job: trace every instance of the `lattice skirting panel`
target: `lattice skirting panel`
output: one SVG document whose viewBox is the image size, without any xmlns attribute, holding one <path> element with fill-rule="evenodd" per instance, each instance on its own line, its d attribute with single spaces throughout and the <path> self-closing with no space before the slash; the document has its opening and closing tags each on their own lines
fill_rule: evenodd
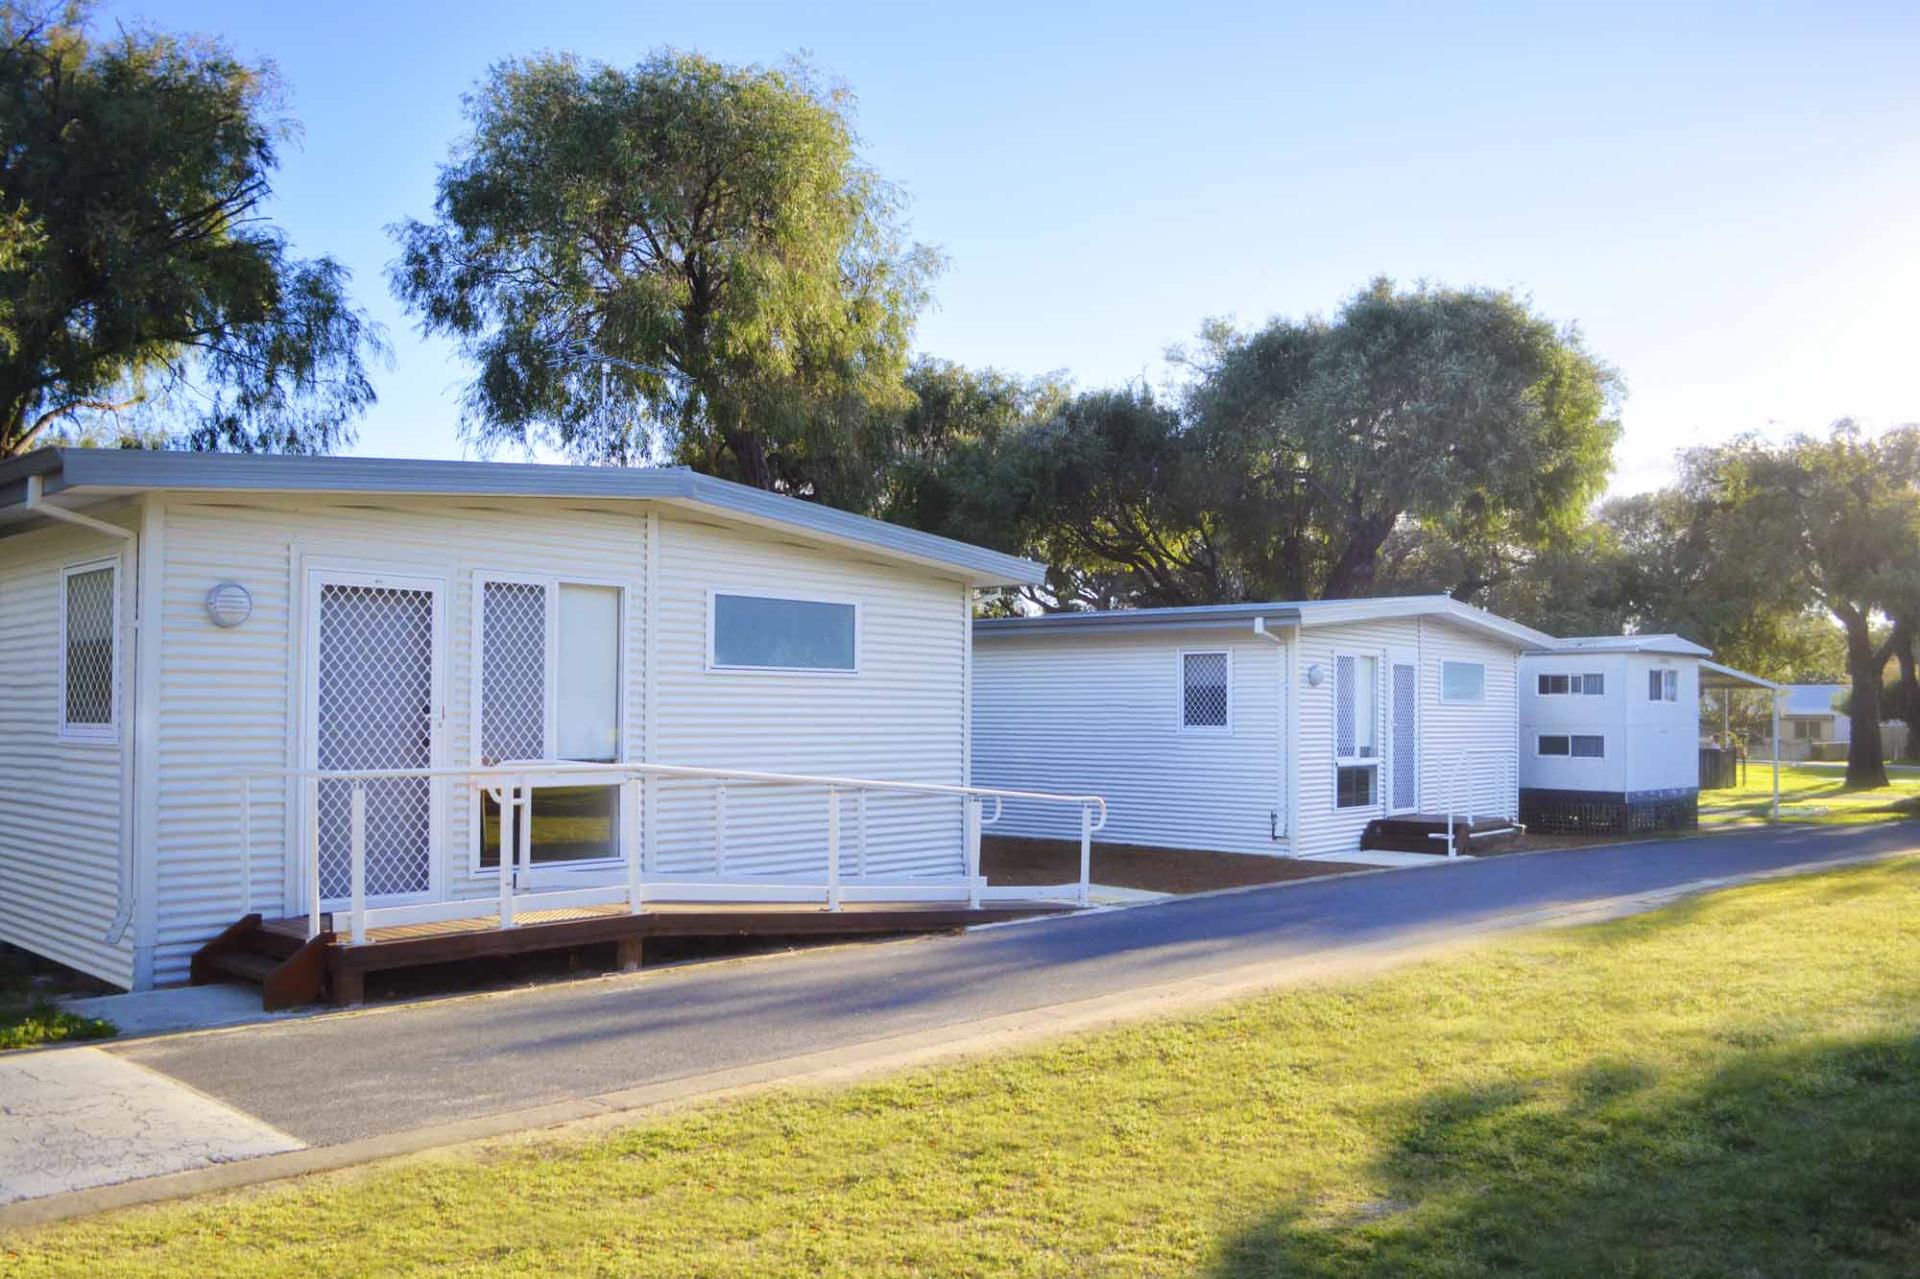
<svg viewBox="0 0 1920 1279">
<path fill-rule="evenodd" d="M 1594 834 L 1632 834 L 1666 830 L 1690 830 L 1698 828 L 1698 792 L 1689 791 L 1629 796 L 1617 793 L 1522 789 L 1520 793 L 1520 818 L 1531 833 L 1575 835 Z"/>
</svg>

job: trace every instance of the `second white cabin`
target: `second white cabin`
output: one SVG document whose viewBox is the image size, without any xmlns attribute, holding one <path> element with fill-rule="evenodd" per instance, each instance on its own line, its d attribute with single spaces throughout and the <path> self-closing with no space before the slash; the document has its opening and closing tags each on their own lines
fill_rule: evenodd
<svg viewBox="0 0 1920 1279">
<path fill-rule="evenodd" d="M 1540 632 L 1440 595 L 1373 599 L 1149 609 L 980 620 L 975 625 L 972 755 L 975 784 L 992 787 L 1017 778 L 1036 788 L 1085 790 L 1106 797 L 1109 817 L 1098 838 L 1109 843 L 1240 853 L 1336 858 L 1378 843 L 1383 824 L 1415 816 L 1509 826 L 1518 815 L 1518 668 L 1521 653 L 1553 642 Z M 993 833 L 1046 838 L 1072 838 L 1067 815 L 1009 801 Z M 1418 834 L 1421 849 L 1444 854 L 1447 843 Z"/>
</svg>

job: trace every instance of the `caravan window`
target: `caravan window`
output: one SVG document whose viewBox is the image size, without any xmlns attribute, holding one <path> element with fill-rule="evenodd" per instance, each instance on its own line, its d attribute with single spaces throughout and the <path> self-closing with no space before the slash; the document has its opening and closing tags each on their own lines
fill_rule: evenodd
<svg viewBox="0 0 1920 1279">
<path fill-rule="evenodd" d="M 1231 665 L 1228 651 L 1213 652 L 1182 652 L 1181 657 L 1182 697 L 1182 729 L 1188 731 L 1230 731 L 1230 691 Z"/>
<path fill-rule="evenodd" d="M 857 670 L 858 611 L 853 603 L 716 593 L 710 597 L 709 667 L 716 670 L 743 669 L 853 673 Z"/>
<path fill-rule="evenodd" d="M 1671 669 L 1649 670 L 1649 700 L 1655 701 L 1678 702 L 1678 671 Z"/>
<path fill-rule="evenodd" d="M 62 737 L 108 741 L 115 737 L 117 676 L 115 641 L 117 610 L 117 568 L 110 562 L 71 567 L 63 573 L 60 613 L 62 645 L 62 712 L 60 730 Z"/>
<path fill-rule="evenodd" d="M 1480 663 L 1457 661 L 1442 661 L 1441 666 L 1441 701 L 1453 703 L 1478 703 L 1484 701 L 1485 685 L 1485 665 Z"/>
</svg>

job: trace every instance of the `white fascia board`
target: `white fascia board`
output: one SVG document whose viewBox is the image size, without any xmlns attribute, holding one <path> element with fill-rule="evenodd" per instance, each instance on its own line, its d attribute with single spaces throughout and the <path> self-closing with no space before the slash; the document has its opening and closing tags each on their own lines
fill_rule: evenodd
<svg viewBox="0 0 1920 1279">
<path fill-rule="evenodd" d="M 1045 567 L 1031 560 L 677 468 L 600 467 L 428 460 L 59 448 L 40 450 L 0 465 L 0 508 L 24 500 L 27 476 L 42 475 L 45 495 L 108 496 L 149 490 L 547 498 L 567 500 L 641 500 L 689 504 L 738 521 L 770 527 L 943 572 L 977 586 L 1037 585 L 1045 580 Z"/>
</svg>

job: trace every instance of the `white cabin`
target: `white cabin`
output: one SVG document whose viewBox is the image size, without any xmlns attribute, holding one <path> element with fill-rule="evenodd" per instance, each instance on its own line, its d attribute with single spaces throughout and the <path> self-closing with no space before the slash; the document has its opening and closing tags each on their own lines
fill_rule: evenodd
<svg viewBox="0 0 1920 1279">
<path fill-rule="evenodd" d="M 830 880 L 831 900 L 978 900 L 977 864 L 969 864 L 969 693 L 973 591 L 1040 580 L 1039 564 L 683 471 L 47 448 L 0 465 L 0 938 L 127 988 L 182 981 L 195 949 L 247 911 L 285 917 L 351 909 L 355 921 L 447 920 L 497 900 L 503 927 L 536 887 L 572 892 L 566 903 L 684 900 L 804 900 Z M 502 802 L 520 847 L 501 865 Z"/>
<path fill-rule="evenodd" d="M 1109 802 L 1101 841 L 1163 848 L 1331 858 L 1358 850 L 1371 824 L 1399 815 L 1434 814 L 1511 822 L 1517 811 L 1517 676 L 1520 653 L 1553 642 L 1542 633 L 1442 596 L 1070 613 L 977 621 L 975 631 L 973 761 L 976 784 L 997 786 L 1017 777 L 1037 788 L 1097 792 Z M 1073 814 L 1009 801 L 992 831 L 1001 835 L 1071 838 Z"/>
<path fill-rule="evenodd" d="M 1781 709 L 1783 758 L 1793 760 L 1813 759 L 1825 743 L 1837 748 L 1828 758 L 1844 758 L 1844 747 L 1850 743 L 1852 718 L 1837 708 L 1850 692 L 1850 684 L 1797 684 L 1786 686 Z"/>
</svg>

